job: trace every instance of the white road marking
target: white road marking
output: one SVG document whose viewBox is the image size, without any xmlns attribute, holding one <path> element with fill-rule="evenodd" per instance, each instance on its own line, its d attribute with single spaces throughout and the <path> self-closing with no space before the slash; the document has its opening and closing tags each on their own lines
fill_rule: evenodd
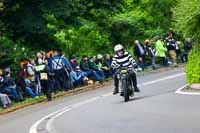
<svg viewBox="0 0 200 133">
<path fill-rule="evenodd" d="M 52 117 L 47 123 L 46 128 L 49 133 L 56 133 L 56 131 L 52 125 L 53 125 L 53 121 L 60 116 L 66 112 L 70 111 L 71 110 L 79 107 L 88 103 L 90 103 L 96 100 L 100 99 L 100 97 L 96 97 L 92 98 L 88 100 L 75 104 L 72 106 L 71 107 L 71 108 L 64 110 L 61 112 Z M 102 95 L 101 97 L 103 97 Z"/>
<path fill-rule="evenodd" d="M 75 108 L 77 108 L 81 106 L 92 102 L 102 98 L 107 97 L 112 95 L 112 93 L 106 93 L 108 94 L 100 95 L 102 96 L 92 98 L 88 100 L 86 100 L 82 102 L 77 103 L 70 106 L 65 107 L 59 110 L 47 115 L 39 120 L 31 126 L 30 131 L 29 129 L 29 133 L 38 133 L 37 129 L 40 124 L 44 121 L 47 120 L 46 128 L 49 133 L 56 133 L 56 132 L 52 125 L 54 120 L 65 113 L 66 112 L 67 112 Z M 177 74 L 161 78 L 148 82 L 141 84 L 137 85 L 140 86 L 144 86 L 153 84 L 166 80 L 171 79 L 185 75 L 185 73 L 180 73 L 178 74 Z"/>
<path fill-rule="evenodd" d="M 176 94 L 189 95 L 200 95 L 200 93 L 196 92 L 185 92 L 181 91 L 187 86 L 187 84 L 181 87 L 175 92 Z"/>
<path fill-rule="evenodd" d="M 155 80 L 141 84 L 141 86 L 144 86 L 157 83 L 162 81 L 174 78 L 179 77 L 185 75 L 185 73 L 180 73 L 178 74 L 177 74 L 169 76 Z"/>
</svg>

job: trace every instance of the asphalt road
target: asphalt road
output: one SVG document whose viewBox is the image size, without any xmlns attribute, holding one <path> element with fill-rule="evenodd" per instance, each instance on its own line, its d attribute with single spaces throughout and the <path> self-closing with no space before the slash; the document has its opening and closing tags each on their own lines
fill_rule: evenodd
<svg viewBox="0 0 200 133">
<path fill-rule="evenodd" d="M 66 97 L 62 99 L 39 105 L 0 117 L 0 133 L 123 133 L 132 133 L 136 132 L 141 133 L 200 133 L 200 128 L 199 124 L 200 118 L 200 108 L 199 104 L 200 98 L 199 96 L 183 95 L 176 94 L 174 93 L 177 89 L 185 84 L 185 77 L 182 69 L 179 69 L 173 70 L 138 77 L 138 81 L 140 85 L 141 93 L 135 95 L 129 102 L 125 103 L 123 102 L 123 98 L 118 95 L 114 96 L 111 93 L 114 86 L 109 86 L 96 90 L 73 96 Z"/>
</svg>

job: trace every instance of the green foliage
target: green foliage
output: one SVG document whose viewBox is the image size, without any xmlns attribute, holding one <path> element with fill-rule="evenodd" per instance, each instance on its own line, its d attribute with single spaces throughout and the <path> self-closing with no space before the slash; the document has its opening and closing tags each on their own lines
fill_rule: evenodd
<svg viewBox="0 0 200 133">
<path fill-rule="evenodd" d="M 149 17 L 147 12 L 142 12 L 138 9 L 136 10 L 134 10 L 123 13 L 118 14 L 112 18 L 113 22 L 112 21 L 113 35 L 115 38 L 115 43 L 120 42 L 124 44 L 132 44 L 133 40 L 140 36 L 140 37 L 144 38 L 146 36 L 145 34 L 147 30 L 148 32 L 148 24 L 152 23 L 152 19 L 150 15 Z"/>
<path fill-rule="evenodd" d="M 170 8 L 174 5 L 174 0 L 163 0 L 159 1 L 153 0 L 117 0 L 113 1 L 109 0 L 51 0 L 46 1 L 36 0 L 8 0 L 2 0 L 0 3 L 0 28 L 1 42 L 0 49 L 5 49 L 6 47 L 7 52 L 2 51 L 0 59 L 2 63 L 8 65 L 17 63 L 20 59 L 28 56 L 32 56 L 33 52 L 31 51 L 36 51 L 56 49 L 63 49 L 68 56 L 72 54 L 82 55 L 85 54 L 90 55 L 109 52 L 113 50 L 113 46 L 117 43 L 121 43 L 130 48 L 134 39 L 139 39 L 143 40 L 146 38 L 150 38 L 156 35 L 163 34 L 170 27 L 171 13 Z M 20 50 L 23 47 L 25 51 Z M 17 50 L 13 50 L 16 46 Z"/>
<path fill-rule="evenodd" d="M 120 42 L 128 46 L 132 46 L 131 45 L 135 39 L 139 39 L 143 40 L 147 38 L 151 38 L 157 35 L 161 35 L 165 33 L 170 28 L 171 24 L 171 18 L 172 14 L 170 9 L 175 5 L 176 1 L 172 0 L 163 0 L 159 1 L 155 0 L 125 0 L 125 2 L 123 6 L 123 10 L 122 12 L 115 15 L 111 18 L 112 22 L 111 30 L 112 32 L 111 38 L 112 36 L 112 42 L 116 43 Z"/>
<path fill-rule="evenodd" d="M 200 59 L 199 61 L 200 57 L 200 46 L 196 46 L 190 53 L 189 56 L 189 60 L 186 67 L 187 78 L 187 82 L 190 84 L 195 83 L 200 83 Z"/>
<path fill-rule="evenodd" d="M 189 37 L 194 38 L 196 42 L 200 42 L 199 40 L 200 36 L 200 0 L 178 0 L 178 4 L 177 5 L 173 10 L 174 16 L 173 15 L 174 22 L 174 26 L 177 31 L 183 34 L 184 37 Z"/>
<path fill-rule="evenodd" d="M 19 63 L 20 61 L 25 59 L 33 55 L 33 51 L 32 53 L 31 50 L 22 46 L 19 42 L 13 43 L 13 41 L 9 39 L 10 38 L 4 36 L 0 36 L 0 68 L 5 67 L 11 66 L 11 67 L 15 68 L 19 66 Z"/>
<path fill-rule="evenodd" d="M 177 6 L 173 8 L 174 17 L 173 15 L 174 22 L 173 24 L 176 30 L 180 33 L 185 37 L 189 37 L 193 38 L 195 46 L 189 55 L 189 59 L 188 63 L 186 67 L 187 77 L 187 81 L 189 84 L 196 83 L 200 83 L 200 51 L 200 27 L 200 1 L 198 0 L 189 0 L 191 1 L 185 0 L 178 0 Z"/>
</svg>

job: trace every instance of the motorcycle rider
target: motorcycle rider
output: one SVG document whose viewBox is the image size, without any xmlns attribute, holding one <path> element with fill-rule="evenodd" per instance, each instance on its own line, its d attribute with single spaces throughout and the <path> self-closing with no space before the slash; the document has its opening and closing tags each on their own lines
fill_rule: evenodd
<svg viewBox="0 0 200 133">
<path fill-rule="evenodd" d="M 115 71 L 114 78 L 114 87 L 115 85 L 113 93 L 115 96 L 119 91 L 119 79 L 118 79 L 116 71 L 121 67 L 126 68 L 133 68 L 133 70 L 130 74 L 132 81 L 135 92 L 140 92 L 139 87 L 138 89 L 137 84 L 136 73 L 134 72 L 134 68 L 138 65 L 134 62 L 136 61 L 132 58 L 131 54 L 125 51 L 123 46 L 121 44 L 117 44 L 114 48 L 115 55 L 113 57 L 112 63 L 111 65 L 114 71 Z M 122 89 L 121 95 L 123 95 L 123 91 Z"/>
</svg>

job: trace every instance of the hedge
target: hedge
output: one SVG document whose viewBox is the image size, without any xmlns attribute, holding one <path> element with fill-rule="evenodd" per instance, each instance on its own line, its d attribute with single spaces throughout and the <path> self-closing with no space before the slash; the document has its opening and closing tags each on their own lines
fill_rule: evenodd
<svg viewBox="0 0 200 133">
<path fill-rule="evenodd" d="M 194 47 L 189 54 L 188 58 L 188 62 L 186 66 L 186 74 L 187 82 L 190 84 L 196 83 L 200 83 L 200 46 L 198 45 Z"/>
</svg>

